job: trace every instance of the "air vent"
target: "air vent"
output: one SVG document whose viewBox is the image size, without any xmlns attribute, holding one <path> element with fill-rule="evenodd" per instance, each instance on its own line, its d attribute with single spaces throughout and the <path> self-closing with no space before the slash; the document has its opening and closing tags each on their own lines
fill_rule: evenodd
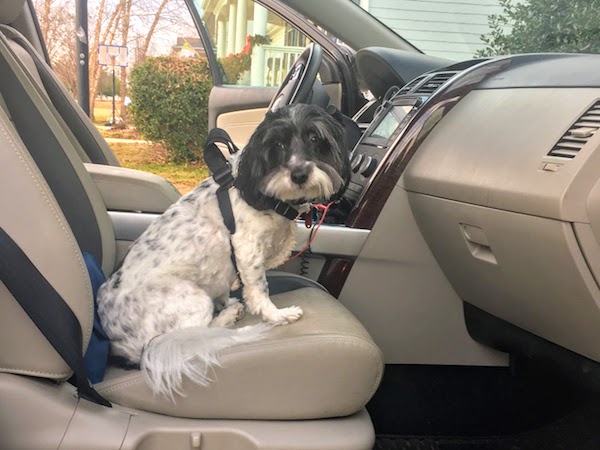
<svg viewBox="0 0 600 450">
<path fill-rule="evenodd" d="M 426 78 L 428 77 L 426 76 L 419 76 L 411 81 L 407 84 L 403 86 L 397 94 L 397 95 L 401 95 L 409 93 L 412 90 Z"/>
<path fill-rule="evenodd" d="M 434 75 L 417 89 L 415 93 L 422 94 L 430 95 L 432 94 L 447 81 L 458 72 L 442 72 Z"/>
<path fill-rule="evenodd" d="M 552 149 L 547 155 L 550 156 L 565 158 L 574 158 L 591 137 L 600 129 L 600 101 L 598 101 L 580 118 L 575 122 Z"/>
</svg>

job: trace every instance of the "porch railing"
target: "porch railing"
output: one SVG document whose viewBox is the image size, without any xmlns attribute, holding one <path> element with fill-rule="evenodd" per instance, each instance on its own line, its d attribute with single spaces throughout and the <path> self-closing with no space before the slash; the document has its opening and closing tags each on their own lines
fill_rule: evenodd
<svg viewBox="0 0 600 450">
<path fill-rule="evenodd" d="M 265 68 L 264 72 L 265 82 L 265 86 L 279 86 L 294 63 L 299 55 L 304 51 L 305 47 L 263 45 L 265 52 Z"/>
</svg>

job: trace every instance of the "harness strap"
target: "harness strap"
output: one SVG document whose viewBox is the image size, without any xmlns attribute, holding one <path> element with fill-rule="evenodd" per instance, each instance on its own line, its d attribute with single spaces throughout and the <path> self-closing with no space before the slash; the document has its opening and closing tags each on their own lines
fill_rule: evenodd
<svg viewBox="0 0 600 450">
<path fill-rule="evenodd" d="M 79 397 L 107 407 L 112 406 L 90 384 L 83 358 L 83 343 L 81 325 L 72 310 L 60 295 L 39 271 L 14 240 L 0 227 L 0 279 L 29 317 L 74 373 L 74 377 Z"/>
<path fill-rule="evenodd" d="M 212 174 L 215 181 L 219 186 L 216 193 L 220 211 L 225 224 L 231 236 L 236 233 L 235 217 L 234 217 L 229 194 L 229 190 L 233 184 L 234 180 L 230 165 L 220 149 L 216 144 L 219 143 L 226 145 L 231 155 L 239 151 L 226 131 L 219 128 L 214 128 L 208 135 L 204 150 L 204 158 L 207 165 Z M 239 275 L 234 249 L 230 237 L 230 246 L 231 250 L 230 255 L 235 272 Z"/>
</svg>

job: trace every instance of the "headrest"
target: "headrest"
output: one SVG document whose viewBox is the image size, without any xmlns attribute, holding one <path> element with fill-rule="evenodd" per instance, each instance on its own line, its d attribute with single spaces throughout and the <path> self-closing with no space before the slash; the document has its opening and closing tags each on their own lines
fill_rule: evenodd
<svg viewBox="0 0 600 450">
<path fill-rule="evenodd" d="M 0 23 L 3 24 L 10 25 L 20 16 L 23 11 L 25 6 L 26 0 L 0 0 Z"/>
</svg>

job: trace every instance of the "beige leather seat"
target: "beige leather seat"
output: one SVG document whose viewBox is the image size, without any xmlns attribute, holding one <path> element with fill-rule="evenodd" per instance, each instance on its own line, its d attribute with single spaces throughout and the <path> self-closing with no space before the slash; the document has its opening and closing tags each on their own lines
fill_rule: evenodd
<svg viewBox="0 0 600 450">
<path fill-rule="evenodd" d="M 274 329 L 265 341 L 231 349 L 221 355 L 222 367 L 215 369 L 214 382 L 204 388 L 188 383 L 184 395 L 173 401 L 152 396 L 139 371 L 110 368 L 104 381 L 94 387 L 115 405 L 111 410 L 74 397 L 74 387 L 64 382 L 72 373 L 0 281 L 0 381 L 2 446 L 38 448 L 112 448 L 109 442 L 120 442 L 123 448 L 174 448 L 182 442 L 196 442 L 195 431 L 206 437 L 201 448 L 369 448 L 375 438 L 370 420 L 363 408 L 381 381 L 383 362 L 381 352 L 358 321 L 339 302 L 317 286 L 299 283 L 300 288 L 272 296 L 278 306 L 297 304 L 305 310 L 305 316 L 295 324 Z M 104 202 L 52 104 L 16 57 L 9 41 L 0 34 L 0 192 L 0 225 L 17 243 L 68 304 L 82 325 L 84 350 L 91 334 L 93 303 L 89 279 L 80 253 L 84 250 L 95 255 L 108 275 L 115 267 L 115 238 Z M 240 325 L 258 319 L 248 316 Z"/>
</svg>

